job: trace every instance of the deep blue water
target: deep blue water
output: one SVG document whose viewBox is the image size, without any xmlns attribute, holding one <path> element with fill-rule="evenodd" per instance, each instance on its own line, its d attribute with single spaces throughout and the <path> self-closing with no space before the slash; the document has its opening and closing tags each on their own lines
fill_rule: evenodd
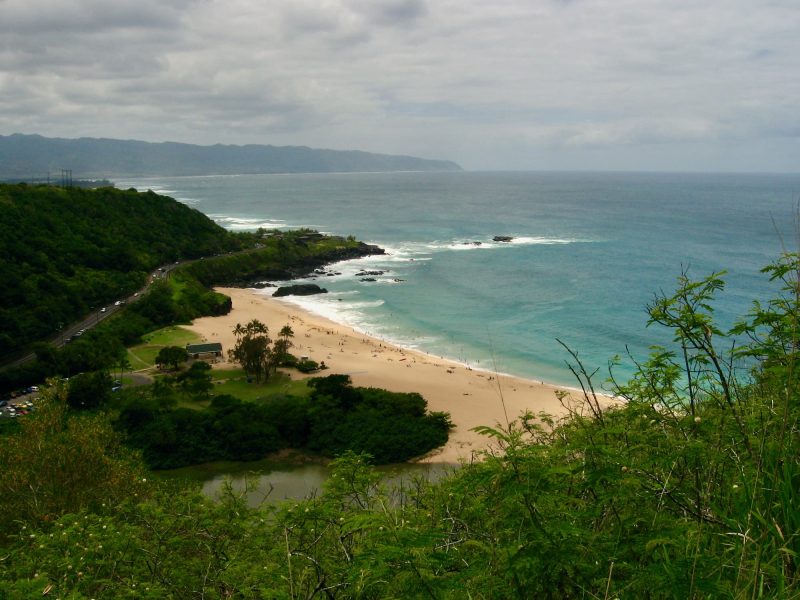
<svg viewBox="0 0 800 600">
<path fill-rule="evenodd" d="M 602 380 L 608 360 L 629 350 L 638 359 L 645 358 L 650 344 L 666 342 L 670 336 L 654 327 L 647 328 L 645 306 L 658 290 L 671 291 L 683 268 L 697 278 L 725 269 L 727 286 L 717 305 L 720 318 L 726 325 L 747 312 L 753 299 L 767 297 L 772 290 L 759 269 L 777 257 L 784 246 L 796 250 L 795 217 L 800 190 L 800 175 L 504 173 L 448 173 L 261 175 L 160 178 L 119 181 L 117 186 L 156 190 L 183 201 L 232 229 L 312 227 L 320 231 L 353 236 L 385 247 L 390 254 L 336 266 L 342 275 L 322 279 L 330 294 L 295 300 L 306 307 L 371 334 L 480 367 L 570 385 L 574 382 L 564 363 L 568 356 L 555 339 L 563 339 Z M 361 282 L 353 274 L 362 269 L 387 271 L 377 282 Z M 511 244 L 490 241 L 495 234 L 515 236 Z M 618 373 L 623 377 L 632 371 L 624 364 Z"/>
</svg>

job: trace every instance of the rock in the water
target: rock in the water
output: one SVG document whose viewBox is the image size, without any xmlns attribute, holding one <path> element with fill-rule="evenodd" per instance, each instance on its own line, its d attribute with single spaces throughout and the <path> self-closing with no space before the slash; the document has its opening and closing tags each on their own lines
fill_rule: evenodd
<svg viewBox="0 0 800 600">
<path fill-rule="evenodd" d="M 511 236 L 509 236 L 498 235 L 493 237 L 493 241 L 498 242 L 511 242 L 514 238 Z"/>
<path fill-rule="evenodd" d="M 355 274 L 356 277 L 373 276 L 377 276 L 385 274 L 385 271 L 378 270 L 374 270 L 370 271 L 363 270 Z"/>
<path fill-rule="evenodd" d="M 296 284 L 288 286 L 283 286 L 278 288 L 273 295 L 275 297 L 279 297 L 291 295 L 298 295 L 303 296 L 323 293 L 327 293 L 327 289 L 321 288 L 315 284 Z"/>
</svg>

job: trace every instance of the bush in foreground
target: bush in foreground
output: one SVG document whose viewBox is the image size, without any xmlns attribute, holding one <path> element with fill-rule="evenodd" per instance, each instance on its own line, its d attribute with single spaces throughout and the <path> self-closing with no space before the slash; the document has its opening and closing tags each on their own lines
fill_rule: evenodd
<svg viewBox="0 0 800 600">
<path fill-rule="evenodd" d="M 800 595 L 800 497 L 800 446 L 797 380 L 798 256 L 789 254 L 767 272 L 785 286 L 775 300 L 760 306 L 732 332 L 750 340 L 737 345 L 713 322 L 712 300 L 722 283 L 717 275 L 696 283 L 682 277 L 676 295 L 658 297 L 649 310 L 653 321 L 673 328 L 675 346 L 655 349 L 631 381 L 614 389 L 626 402 L 602 412 L 581 364 L 573 365 L 586 391 L 582 399 L 562 398 L 569 413 L 561 420 L 528 416 L 506 428 L 482 428 L 499 447 L 438 484 L 413 481 L 399 493 L 385 490 L 362 456 L 347 453 L 335 461 L 323 495 L 252 510 L 229 489 L 216 505 L 188 491 L 157 495 L 138 503 L 125 503 L 115 516 L 98 513 L 90 504 L 53 522 L 33 516 L 4 547 L 0 570 L 0 589 L 12 598 L 49 594 L 68 597 L 414 598 L 791 598 Z M 328 381 L 317 385 L 329 392 L 342 382 Z"/>
</svg>

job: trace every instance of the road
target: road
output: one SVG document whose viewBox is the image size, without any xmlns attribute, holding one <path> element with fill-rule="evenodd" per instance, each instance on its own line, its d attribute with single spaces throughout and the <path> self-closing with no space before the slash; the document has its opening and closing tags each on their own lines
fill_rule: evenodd
<svg viewBox="0 0 800 600">
<path fill-rule="evenodd" d="M 122 308 L 122 305 L 111 305 L 102 310 L 95 310 L 79 322 L 71 324 L 50 339 L 45 341 L 56 347 L 63 347 L 71 337 L 82 329 L 86 330 L 90 329 Z M 149 288 L 158 279 L 169 276 L 170 272 L 179 266 L 185 266 L 203 258 L 180 261 L 167 264 L 157 268 L 150 277 L 146 286 L 133 295 L 121 300 L 128 303 L 137 301 Z M 9 369 L 18 367 L 34 359 L 35 353 L 30 353 L 0 366 L 0 372 Z M 260 251 L 261 245 L 255 247 L 226 253 L 226 255 L 255 252 Z"/>
<path fill-rule="evenodd" d="M 77 333 L 81 330 L 88 330 L 117 312 L 123 308 L 125 304 L 137 301 L 150 287 L 154 282 L 162 278 L 168 277 L 170 272 L 179 266 L 195 261 L 187 261 L 172 263 L 158 268 L 148 279 L 147 285 L 137 292 L 126 298 L 119 299 L 121 303 L 117 305 L 113 304 L 103 309 L 94 310 L 82 320 L 67 327 L 50 339 L 46 341 L 56 347 L 62 347 Z M 29 353 L 19 358 L 0 366 L 0 371 L 15 368 L 21 366 L 35 358 L 35 353 Z"/>
</svg>

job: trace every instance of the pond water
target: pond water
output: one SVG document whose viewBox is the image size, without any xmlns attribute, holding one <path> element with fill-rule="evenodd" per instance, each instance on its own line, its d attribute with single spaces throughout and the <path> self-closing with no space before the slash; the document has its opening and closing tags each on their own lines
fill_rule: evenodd
<svg viewBox="0 0 800 600">
<path fill-rule="evenodd" d="M 321 494 L 325 482 L 331 473 L 328 465 L 317 462 L 298 464 L 276 462 L 272 459 L 245 463 L 229 462 L 218 462 L 159 472 L 159 476 L 169 479 L 183 479 L 199 483 L 203 494 L 215 499 L 228 481 L 236 492 L 246 491 L 247 502 L 251 507 L 288 500 L 301 500 Z M 400 488 L 407 485 L 417 478 L 436 481 L 460 467 L 456 464 L 444 463 L 420 464 L 413 462 L 375 467 L 383 476 L 383 481 L 387 486 Z"/>
</svg>

